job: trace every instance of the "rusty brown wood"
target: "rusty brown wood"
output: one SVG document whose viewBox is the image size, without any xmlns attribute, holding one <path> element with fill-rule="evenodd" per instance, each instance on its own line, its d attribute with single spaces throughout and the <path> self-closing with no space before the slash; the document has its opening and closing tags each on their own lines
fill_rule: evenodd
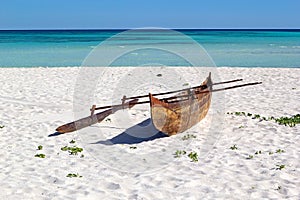
<svg viewBox="0 0 300 200">
<path fill-rule="evenodd" d="M 122 109 L 123 107 L 120 107 L 120 109 L 109 109 L 105 111 L 77 120 L 76 121 L 65 124 L 57 128 L 56 131 L 60 133 L 66 133 L 76 131 L 96 123 L 98 123 L 102 121 L 108 116 L 112 114 L 118 110 Z M 123 105 L 124 107 L 125 108 L 130 108 L 137 104 L 138 99 L 135 99 Z"/>
<path fill-rule="evenodd" d="M 167 103 L 160 100 L 156 98 L 149 94 L 151 110 L 151 116 L 153 124 L 158 130 L 170 136 L 184 131 L 190 128 L 203 119 L 206 115 L 209 109 L 211 100 L 212 92 L 212 87 L 210 74 L 202 84 L 203 85 L 211 85 L 203 89 L 199 88 L 190 92 L 186 91 L 186 95 L 181 96 L 187 96 L 192 97 L 183 102 L 173 103 Z M 173 98 L 179 98 L 178 97 Z"/>
<path fill-rule="evenodd" d="M 96 105 L 93 105 L 91 109 L 90 108 L 91 114 L 91 116 L 94 115 L 94 110 L 95 112 Z"/>
</svg>

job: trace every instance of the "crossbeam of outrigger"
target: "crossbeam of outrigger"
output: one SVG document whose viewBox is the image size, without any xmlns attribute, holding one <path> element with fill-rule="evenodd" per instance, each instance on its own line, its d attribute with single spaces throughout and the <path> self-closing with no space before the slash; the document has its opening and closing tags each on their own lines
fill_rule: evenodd
<svg viewBox="0 0 300 200">
<path fill-rule="evenodd" d="M 115 108 L 122 107 L 127 104 L 123 101 L 127 100 L 138 99 L 149 97 L 149 93 L 148 95 L 143 95 L 131 97 L 128 97 L 124 96 L 121 100 L 125 103 L 115 105 L 98 107 L 93 106 L 91 110 L 99 110 L 111 108 Z M 195 94 L 198 94 L 212 92 L 216 92 L 223 91 L 236 88 L 254 85 L 260 84 L 263 82 L 253 82 L 255 83 L 250 83 L 244 84 L 228 87 L 217 89 L 216 89 L 209 91 L 195 91 Z M 179 92 L 186 91 L 199 88 L 204 89 L 208 87 L 209 86 L 205 85 L 203 86 L 197 86 L 190 88 L 168 92 L 162 93 L 152 94 L 152 96 L 157 96 L 170 94 Z M 180 98 L 188 97 L 191 95 L 179 95 L 181 96 L 176 96 L 164 98 L 163 98 L 159 100 L 169 103 L 172 103 L 168 101 L 170 100 Z M 239 81 L 243 79 L 238 79 L 236 80 L 219 83 L 211 84 L 213 85 L 217 85 L 226 83 Z M 134 104 L 136 105 L 141 104 L 145 104 L 151 102 L 149 101 L 144 101 L 135 103 Z M 176 102 L 181 101 L 185 101 L 183 100 L 179 100 Z M 129 103 L 132 105 L 133 103 Z"/>
</svg>

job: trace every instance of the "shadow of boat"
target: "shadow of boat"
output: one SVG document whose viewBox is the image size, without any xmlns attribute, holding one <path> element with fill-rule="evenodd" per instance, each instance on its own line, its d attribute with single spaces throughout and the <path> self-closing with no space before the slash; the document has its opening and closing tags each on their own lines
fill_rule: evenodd
<svg viewBox="0 0 300 200">
<path fill-rule="evenodd" d="M 154 127 L 152 122 L 150 118 L 148 118 L 140 123 L 133 126 L 127 129 L 123 132 L 116 136 L 110 139 L 106 140 L 102 140 L 91 144 L 93 144 L 113 145 L 118 144 L 137 144 L 142 142 L 149 141 L 165 137 L 169 137 L 167 135 L 162 132 L 161 132 Z"/>
<path fill-rule="evenodd" d="M 53 133 L 48 135 L 48 137 L 53 137 L 58 136 L 63 134 L 64 133 L 55 132 Z"/>
</svg>

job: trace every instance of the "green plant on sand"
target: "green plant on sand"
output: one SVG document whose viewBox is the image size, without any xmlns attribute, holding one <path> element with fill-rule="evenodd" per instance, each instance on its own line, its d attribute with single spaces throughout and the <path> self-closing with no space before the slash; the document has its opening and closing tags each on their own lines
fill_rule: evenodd
<svg viewBox="0 0 300 200">
<path fill-rule="evenodd" d="M 45 154 L 36 154 L 35 157 L 41 158 L 45 158 L 46 157 Z"/>
<path fill-rule="evenodd" d="M 176 158 L 182 157 L 181 156 L 186 154 L 186 151 L 182 150 L 177 150 L 174 155 L 175 159 Z"/>
<path fill-rule="evenodd" d="M 183 135 L 182 140 L 187 140 L 198 137 L 192 134 L 188 134 L 184 136 Z"/>
<path fill-rule="evenodd" d="M 69 143 L 74 144 L 76 141 L 72 139 Z"/>
<path fill-rule="evenodd" d="M 281 149 L 277 149 L 276 152 L 277 153 L 284 153 L 285 151 Z"/>
<path fill-rule="evenodd" d="M 285 168 L 285 165 L 275 165 L 277 166 L 276 170 L 281 170 Z"/>
<path fill-rule="evenodd" d="M 232 150 L 237 150 L 238 149 L 235 143 L 234 145 L 229 148 Z"/>
<path fill-rule="evenodd" d="M 74 147 L 70 147 L 67 146 L 63 147 L 60 149 L 63 151 L 67 151 L 71 154 L 69 155 L 76 155 L 81 152 L 83 151 L 83 149 L 75 146 Z"/>
<path fill-rule="evenodd" d="M 300 123 L 300 114 L 296 114 L 298 115 L 294 115 L 291 117 L 282 117 L 275 119 L 275 122 L 279 123 L 277 124 L 288 126 L 293 127 Z"/>
<path fill-rule="evenodd" d="M 268 121 L 273 120 L 280 125 L 283 125 L 293 127 L 300 123 L 300 114 L 297 114 L 290 117 L 284 117 L 276 118 L 272 116 L 267 118 L 267 117 L 260 116 L 259 114 L 254 114 L 242 112 L 227 112 L 227 114 L 235 115 L 237 116 L 241 116 L 252 117 L 252 119 L 260 119 L 262 121 Z"/>
<path fill-rule="evenodd" d="M 72 177 L 77 177 L 81 178 L 82 176 L 77 173 L 78 174 L 70 173 L 65 177 L 74 178 Z"/>
<path fill-rule="evenodd" d="M 196 152 L 190 152 L 188 155 L 188 156 L 191 160 L 191 162 L 198 162 L 198 156 Z"/>
</svg>

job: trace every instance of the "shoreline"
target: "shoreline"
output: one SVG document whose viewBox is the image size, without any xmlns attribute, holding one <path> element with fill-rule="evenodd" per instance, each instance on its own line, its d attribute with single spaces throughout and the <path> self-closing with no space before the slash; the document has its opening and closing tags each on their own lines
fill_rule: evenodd
<svg viewBox="0 0 300 200">
<path fill-rule="evenodd" d="M 88 67 L 86 66 L 32 66 L 24 67 L 6 66 L 0 66 L 0 69 L 10 69 L 8 68 L 17 69 L 22 69 L 41 68 L 51 68 L 55 69 L 68 68 L 77 68 Z M 290 67 L 276 67 L 270 66 L 266 67 L 256 66 L 217 66 L 214 68 L 247 68 L 266 69 L 300 69 L 300 66 Z M 118 68 L 127 67 L 143 67 L 141 66 L 103 66 L 106 67 Z M 201 68 L 205 68 L 208 66 L 190 66 L 192 67 Z M 162 66 L 165 67 L 187 67 L 185 66 Z M 104 67 L 102 66 L 87 66 L 92 68 L 97 67 Z M 156 67 L 163 67 L 161 66 L 153 66 Z"/>
</svg>

